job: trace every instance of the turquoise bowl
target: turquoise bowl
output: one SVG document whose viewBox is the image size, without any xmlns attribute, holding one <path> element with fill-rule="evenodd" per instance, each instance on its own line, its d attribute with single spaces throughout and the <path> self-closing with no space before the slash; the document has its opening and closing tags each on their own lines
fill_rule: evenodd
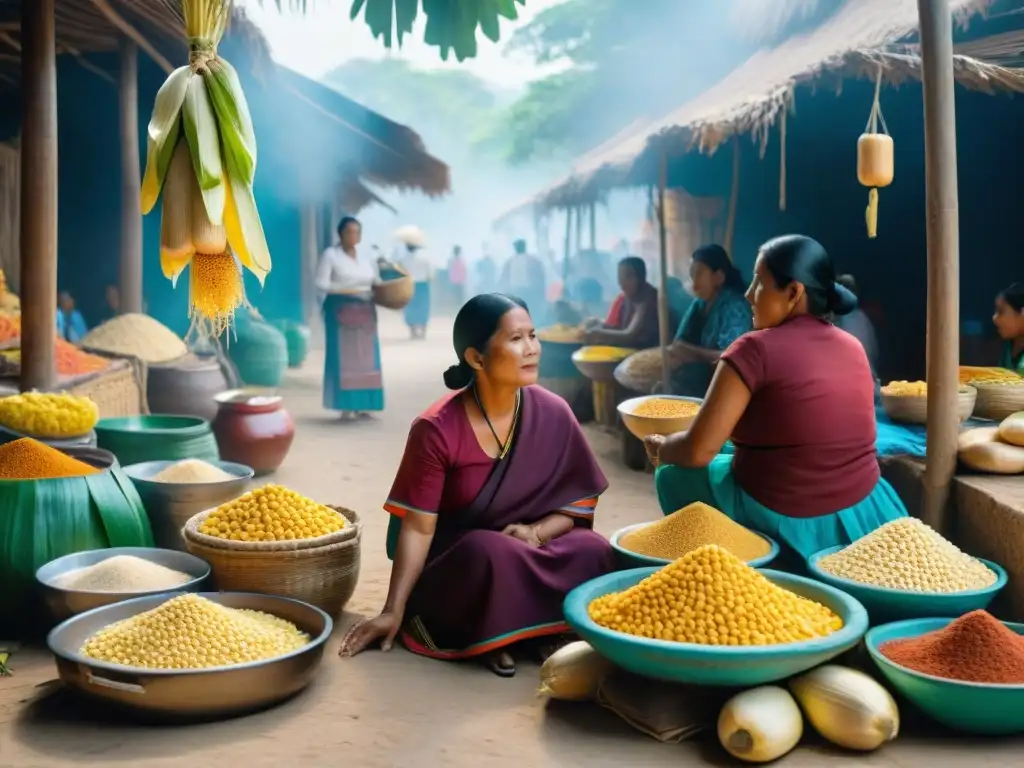
<svg viewBox="0 0 1024 768">
<path fill-rule="evenodd" d="M 662 567 L 669 564 L 672 560 L 649 556 L 633 552 L 622 547 L 619 542 L 622 537 L 635 530 L 647 526 L 651 522 L 646 522 L 625 527 L 615 532 L 611 538 L 610 542 L 616 557 L 617 567 L 621 570 L 640 568 L 653 566 Z M 762 568 L 767 566 L 778 556 L 780 549 L 779 544 L 769 537 L 758 532 L 751 531 L 765 540 L 770 544 L 770 550 L 766 555 L 748 562 L 749 565 L 755 568 Z"/>
<path fill-rule="evenodd" d="M 998 575 L 996 581 L 988 588 L 954 593 L 914 592 L 868 585 L 832 575 L 821 570 L 817 563 L 823 558 L 844 548 L 840 546 L 827 549 L 812 555 L 808 560 L 808 568 L 813 578 L 853 596 L 867 609 L 872 625 L 906 619 L 944 617 L 955 618 L 974 610 L 987 608 L 1000 590 L 1007 584 L 1007 573 L 1002 567 L 991 561 L 978 559 Z"/>
<path fill-rule="evenodd" d="M 847 651 L 858 643 L 868 628 L 867 613 L 855 599 L 833 588 L 806 578 L 767 569 L 758 571 L 778 586 L 827 606 L 842 618 L 844 627 L 830 636 L 804 642 L 769 646 L 714 646 L 640 638 L 601 627 L 589 618 L 587 609 L 592 600 L 612 592 L 628 589 L 660 569 L 651 567 L 612 573 L 587 582 L 570 592 L 564 603 L 565 618 L 574 631 L 604 657 L 626 670 L 645 677 L 672 682 L 733 687 L 752 686 L 778 681 L 822 664 Z"/>
<path fill-rule="evenodd" d="M 866 635 L 866 645 L 870 655 L 878 669 L 895 690 L 935 720 L 951 729 L 972 734 L 999 736 L 1024 733 L 1024 685 L 1007 685 L 975 683 L 944 679 L 914 671 L 890 661 L 879 650 L 880 646 L 890 641 L 915 637 L 944 628 L 955 619 L 948 618 L 926 618 L 900 621 L 875 627 Z M 1024 625 L 1004 622 L 1005 626 L 1019 635 L 1024 635 Z"/>
</svg>

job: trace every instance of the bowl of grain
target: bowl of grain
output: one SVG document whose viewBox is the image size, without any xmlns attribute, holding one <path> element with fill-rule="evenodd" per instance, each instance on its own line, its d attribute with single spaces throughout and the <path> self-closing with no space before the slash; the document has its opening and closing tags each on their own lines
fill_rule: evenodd
<svg viewBox="0 0 1024 768">
<path fill-rule="evenodd" d="M 155 543 L 162 548 L 187 551 L 180 531 L 187 521 L 197 513 L 217 506 L 242 495 L 254 474 L 254 470 L 246 465 L 223 461 L 208 462 L 194 459 L 177 461 L 154 461 L 129 465 L 123 470 L 139 492 L 150 520 Z"/>
<path fill-rule="evenodd" d="M 203 560 L 188 553 L 165 549 L 138 547 L 119 547 L 73 553 L 48 562 L 37 570 L 36 577 L 49 613 L 56 623 L 90 610 L 129 599 L 171 592 L 197 592 L 210 575 L 211 567 Z"/>
<path fill-rule="evenodd" d="M 780 546 L 771 538 L 742 526 L 717 509 L 701 502 L 695 502 L 658 520 L 631 525 L 616 531 L 609 541 L 616 554 L 617 567 L 622 570 L 643 567 L 664 566 L 700 547 L 712 544 L 723 547 L 754 568 L 767 567 L 780 553 Z"/>
<path fill-rule="evenodd" d="M 651 434 L 668 435 L 686 430 L 694 420 L 703 401 L 699 398 L 670 395 L 650 395 L 628 399 L 618 405 L 618 411 L 623 422 L 629 431 L 636 437 L 642 440 Z"/>
</svg>

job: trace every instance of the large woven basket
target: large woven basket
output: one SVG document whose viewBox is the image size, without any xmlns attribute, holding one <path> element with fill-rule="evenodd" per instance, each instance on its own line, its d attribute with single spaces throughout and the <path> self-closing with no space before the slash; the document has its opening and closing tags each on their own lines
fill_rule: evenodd
<svg viewBox="0 0 1024 768">
<path fill-rule="evenodd" d="M 882 408 L 892 421 L 897 422 L 923 425 L 927 423 L 927 412 L 928 400 L 926 395 L 888 395 L 883 391 L 881 395 Z M 975 404 L 978 397 L 978 391 L 972 386 L 962 386 L 958 392 L 957 407 L 958 421 L 963 422 L 972 416 L 976 408 Z"/>
<path fill-rule="evenodd" d="M 188 552 L 207 561 L 218 589 L 225 591 L 255 592 L 292 598 L 317 606 L 333 617 L 339 616 L 356 589 L 359 574 L 362 526 L 357 512 L 344 508 L 331 506 L 352 523 L 340 532 L 312 540 L 277 542 L 238 542 L 221 540 L 199 533 L 198 528 L 212 510 L 202 512 L 192 517 L 181 530 Z"/>
<path fill-rule="evenodd" d="M 404 309 L 412 300 L 415 290 L 415 284 L 409 275 L 404 273 L 399 277 L 383 281 L 374 285 L 372 291 L 374 304 L 394 310 Z"/>
<path fill-rule="evenodd" d="M 1004 384 L 992 384 L 979 383 L 971 385 L 977 389 L 977 401 L 975 407 L 975 417 L 999 421 L 1014 413 L 1024 410 L 1024 385 Z"/>
<path fill-rule="evenodd" d="M 59 387 L 76 396 L 90 397 L 96 405 L 101 418 L 120 418 L 140 415 L 148 411 L 145 389 L 144 368 L 140 371 L 130 360 L 115 360 L 108 369 L 67 383 Z"/>
</svg>

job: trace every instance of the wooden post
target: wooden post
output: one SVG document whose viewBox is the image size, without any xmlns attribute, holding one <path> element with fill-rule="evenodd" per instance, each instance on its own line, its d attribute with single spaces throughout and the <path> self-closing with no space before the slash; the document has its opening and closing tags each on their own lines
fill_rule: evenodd
<svg viewBox="0 0 1024 768">
<path fill-rule="evenodd" d="M 121 301 L 120 311 L 126 313 L 141 313 L 143 305 L 143 237 L 140 195 L 141 189 L 138 118 L 138 66 L 137 45 L 129 38 L 123 36 L 120 46 L 120 65 L 118 85 L 121 158 L 121 191 L 122 195 L 121 242 L 119 269 L 119 289 Z"/>
<path fill-rule="evenodd" d="M 591 203 L 589 211 L 589 231 L 590 249 L 596 252 L 597 248 L 596 239 L 597 234 L 596 211 L 596 203 Z"/>
<path fill-rule="evenodd" d="M 56 55 L 54 0 L 34 0 L 21 3 L 21 83 L 23 112 L 21 146 L 20 282 L 22 317 L 22 350 L 20 387 L 23 391 L 52 388 L 56 381 L 54 346 L 56 337 L 58 157 Z"/>
<path fill-rule="evenodd" d="M 671 392 L 671 370 L 667 353 L 670 340 L 668 285 L 668 255 L 666 209 L 667 159 L 667 154 L 663 152 L 661 158 L 657 206 L 660 256 L 659 264 L 660 280 L 658 298 L 659 337 L 662 358 L 663 392 L 667 394 Z"/>
<path fill-rule="evenodd" d="M 563 268 L 563 289 L 567 286 L 569 278 L 570 269 L 571 236 L 572 230 L 572 208 L 566 208 L 566 225 L 564 245 Z"/>
<path fill-rule="evenodd" d="M 948 0 L 918 0 L 920 27 L 925 135 L 925 158 L 928 288 L 927 313 L 927 380 L 928 392 L 927 451 L 922 516 L 924 521 L 942 533 L 947 528 L 946 509 L 956 465 L 959 328 L 959 276 L 957 167 L 952 29 L 952 17 Z"/>
<path fill-rule="evenodd" d="M 723 246 L 730 258 L 734 259 L 733 249 L 736 217 L 738 201 L 741 161 L 741 155 L 739 138 L 735 135 L 732 140 L 733 163 L 731 184 Z"/>
<path fill-rule="evenodd" d="M 583 248 L 583 207 L 579 205 L 576 209 L 575 228 L 575 253 L 578 255 Z"/>
</svg>

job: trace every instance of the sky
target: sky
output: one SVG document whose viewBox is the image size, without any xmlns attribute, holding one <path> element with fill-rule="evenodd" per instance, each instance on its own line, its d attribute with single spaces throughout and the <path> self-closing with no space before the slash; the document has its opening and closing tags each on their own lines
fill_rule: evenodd
<svg viewBox="0 0 1024 768">
<path fill-rule="evenodd" d="M 345 61 L 356 58 L 382 58 L 389 55 L 400 57 L 421 68 L 456 67 L 468 70 L 498 87 L 517 90 L 527 82 L 547 74 L 551 70 L 536 66 L 530 58 L 506 56 L 502 53 L 502 45 L 516 26 L 527 22 L 542 10 L 557 4 L 563 0 L 527 0 L 525 7 L 519 6 L 519 19 L 515 22 L 502 21 L 502 40 L 497 45 L 478 34 L 478 57 L 458 64 L 452 55 L 447 63 L 442 61 L 437 49 L 422 42 L 424 22 L 421 15 L 411 38 L 407 36 L 402 48 L 389 52 L 380 40 L 374 39 L 361 16 L 354 21 L 349 18 L 350 0 L 313 0 L 311 8 L 304 14 L 277 11 L 272 2 L 255 0 L 242 0 L 239 4 L 245 8 L 250 18 L 260 27 L 271 46 L 274 57 L 278 62 L 312 78 L 318 79 Z"/>
</svg>

